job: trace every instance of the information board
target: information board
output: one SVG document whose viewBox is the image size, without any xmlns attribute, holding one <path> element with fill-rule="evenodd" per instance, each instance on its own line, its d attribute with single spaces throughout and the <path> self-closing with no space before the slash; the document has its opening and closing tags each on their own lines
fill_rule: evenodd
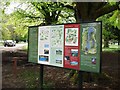
<svg viewBox="0 0 120 90">
<path fill-rule="evenodd" d="M 28 45 L 29 43 L 28 50 L 28 56 L 29 62 L 31 62 L 48 65 L 66 68 L 84 71 L 91 72 L 95 72 L 99 73 L 100 71 L 100 63 L 101 57 L 100 59 L 101 51 L 101 22 L 90 22 L 92 23 L 71 24 L 57 25 L 43 26 L 29 27 L 29 40 Z"/>
</svg>

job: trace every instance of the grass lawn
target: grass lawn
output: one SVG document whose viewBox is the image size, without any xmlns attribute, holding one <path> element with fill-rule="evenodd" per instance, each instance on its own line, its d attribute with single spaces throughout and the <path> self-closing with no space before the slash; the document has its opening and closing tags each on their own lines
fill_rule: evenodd
<svg viewBox="0 0 120 90">
<path fill-rule="evenodd" d="M 102 51 L 113 52 L 119 51 L 120 50 L 120 46 L 116 45 L 109 45 L 109 48 L 102 48 Z"/>
<path fill-rule="evenodd" d="M 3 44 L 4 43 L 0 42 L 0 46 L 3 46 Z"/>
</svg>

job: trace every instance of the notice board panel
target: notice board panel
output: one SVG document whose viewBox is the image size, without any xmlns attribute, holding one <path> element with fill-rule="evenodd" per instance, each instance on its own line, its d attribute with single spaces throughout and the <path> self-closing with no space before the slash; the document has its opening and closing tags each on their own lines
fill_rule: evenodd
<svg viewBox="0 0 120 90">
<path fill-rule="evenodd" d="M 38 60 L 37 56 L 38 58 L 38 27 L 29 27 L 29 32 L 28 30 L 29 34 L 28 32 L 28 39 L 29 37 L 28 42 L 28 62 L 38 63 L 37 58 Z"/>
<path fill-rule="evenodd" d="M 70 24 L 58 25 L 40 26 L 35 26 L 29 27 L 29 31 L 28 38 L 29 36 L 28 45 L 28 61 L 31 62 L 48 65 L 60 67 L 77 70 L 89 72 L 94 72 L 99 73 L 101 69 L 101 42 L 102 34 L 101 36 L 102 30 L 101 26 L 102 28 L 101 22 L 90 22 L 86 23 L 79 23 L 81 24 L 76 23 Z"/>
<path fill-rule="evenodd" d="M 80 70 L 84 71 L 93 72 L 100 72 L 100 60 L 101 44 L 101 22 L 94 22 L 92 23 L 82 23 L 81 26 L 80 30 L 81 38 L 80 42 L 81 46 L 81 47 L 80 54 L 81 52 L 80 59 L 81 59 Z"/>
</svg>

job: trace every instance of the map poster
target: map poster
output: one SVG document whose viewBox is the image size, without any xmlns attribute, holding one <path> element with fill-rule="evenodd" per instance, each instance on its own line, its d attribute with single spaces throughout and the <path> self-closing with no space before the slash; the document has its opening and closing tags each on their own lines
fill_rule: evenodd
<svg viewBox="0 0 120 90">
<path fill-rule="evenodd" d="M 81 26 L 80 30 L 81 38 L 81 42 L 80 46 L 81 44 L 81 51 L 80 49 L 81 56 L 80 54 L 81 59 L 80 70 L 84 71 L 93 72 L 100 72 L 100 59 L 101 43 L 101 22 L 95 22 L 91 23 L 82 23 Z"/>
<path fill-rule="evenodd" d="M 79 66 L 80 60 L 80 49 L 79 45 L 80 41 L 80 24 L 67 24 L 65 25 L 64 26 L 64 66 L 65 68 L 69 68 L 79 70 L 80 68 L 79 69 L 80 64 Z"/>
<path fill-rule="evenodd" d="M 38 36 L 38 63 L 42 64 L 46 64 L 49 65 L 50 59 L 50 26 L 41 26 L 43 27 L 39 27 Z"/>
<path fill-rule="evenodd" d="M 54 66 L 63 67 L 63 54 L 64 40 L 64 25 L 54 25 L 56 26 L 51 26 L 50 29 L 50 57 L 51 55 L 50 60 L 50 64 Z"/>
<path fill-rule="evenodd" d="M 28 41 L 28 62 L 39 63 L 37 62 L 38 52 L 38 27 L 32 26 L 33 27 L 29 27 L 28 38 L 29 38 Z"/>
</svg>

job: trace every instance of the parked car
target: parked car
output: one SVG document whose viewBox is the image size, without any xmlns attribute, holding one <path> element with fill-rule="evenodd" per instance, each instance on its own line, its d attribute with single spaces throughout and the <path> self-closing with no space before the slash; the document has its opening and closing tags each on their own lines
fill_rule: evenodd
<svg viewBox="0 0 120 90">
<path fill-rule="evenodd" d="M 5 48 L 7 46 L 16 46 L 16 45 L 15 41 L 11 40 L 5 40 L 4 43 Z"/>
</svg>

